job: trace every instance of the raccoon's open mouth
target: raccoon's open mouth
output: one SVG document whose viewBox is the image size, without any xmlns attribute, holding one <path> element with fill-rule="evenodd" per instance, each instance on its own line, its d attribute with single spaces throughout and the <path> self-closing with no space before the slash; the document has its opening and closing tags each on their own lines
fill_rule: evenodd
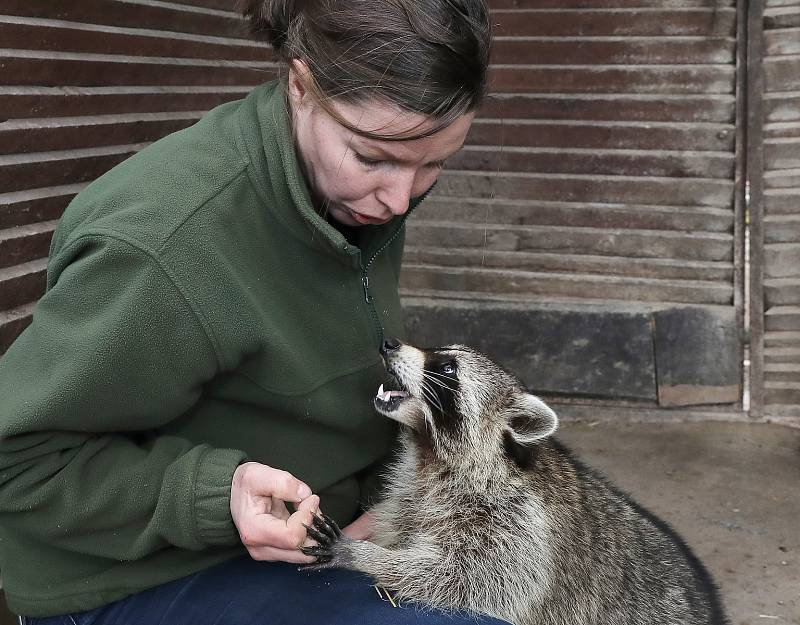
<svg viewBox="0 0 800 625">
<path fill-rule="evenodd" d="M 412 396 L 405 390 L 384 390 L 383 384 L 381 384 L 374 399 L 374 404 L 377 409 L 384 412 L 390 412 L 397 409 L 401 403 Z"/>
</svg>

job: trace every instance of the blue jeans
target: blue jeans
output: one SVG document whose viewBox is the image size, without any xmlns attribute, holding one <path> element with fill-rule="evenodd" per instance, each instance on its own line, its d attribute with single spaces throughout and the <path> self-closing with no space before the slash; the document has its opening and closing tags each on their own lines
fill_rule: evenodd
<svg viewBox="0 0 800 625">
<path fill-rule="evenodd" d="M 24 617 L 21 621 L 26 625 L 378 625 L 382 624 L 467 625 L 501 625 L 505 622 L 491 618 L 463 613 L 444 613 L 422 606 L 404 603 L 396 607 L 373 587 L 373 581 L 365 575 L 351 571 L 336 569 L 314 572 L 298 571 L 296 565 L 281 563 L 261 563 L 242 556 L 190 576 L 146 590 L 116 602 L 85 612 L 46 618 Z"/>
</svg>

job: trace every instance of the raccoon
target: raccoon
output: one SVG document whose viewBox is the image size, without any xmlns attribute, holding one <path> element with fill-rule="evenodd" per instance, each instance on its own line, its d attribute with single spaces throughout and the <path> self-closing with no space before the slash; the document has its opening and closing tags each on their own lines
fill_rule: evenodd
<svg viewBox="0 0 800 625">
<path fill-rule="evenodd" d="M 308 534 L 319 543 L 303 550 L 318 559 L 309 568 L 345 567 L 368 574 L 402 600 L 419 601 L 441 609 L 461 609 L 487 614 L 520 625 L 721 625 L 727 622 L 712 578 L 685 543 L 667 525 L 582 463 L 552 436 L 558 425 L 557 415 L 542 400 L 524 390 L 520 382 L 483 355 L 461 344 L 422 350 L 389 338 L 380 349 L 388 371 L 397 381 L 398 390 L 380 388 L 373 402 L 378 412 L 403 424 L 401 452 L 389 474 L 386 497 L 373 508 L 374 534 L 371 542 L 348 539 L 328 517 L 316 516 Z"/>
</svg>

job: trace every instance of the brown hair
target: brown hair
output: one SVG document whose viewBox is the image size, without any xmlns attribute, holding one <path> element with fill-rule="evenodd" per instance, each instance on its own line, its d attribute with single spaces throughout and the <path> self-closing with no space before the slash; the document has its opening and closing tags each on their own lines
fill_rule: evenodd
<svg viewBox="0 0 800 625">
<path fill-rule="evenodd" d="M 490 43 L 489 13 L 485 0 L 242 0 L 242 12 L 250 21 L 254 32 L 271 43 L 279 59 L 285 63 L 300 58 L 309 68 L 311 76 L 304 76 L 304 82 L 321 106 L 340 123 L 360 135 L 383 140 L 401 140 L 428 136 L 447 126 L 460 116 L 476 109 L 486 93 Z M 406 111 L 424 115 L 436 122 L 421 133 L 388 136 L 355 128 L 340 116 L 329 102 L 337 99 L 349 103 L 362 103 L 370 99 L 387 101 Z"/>
</svg>

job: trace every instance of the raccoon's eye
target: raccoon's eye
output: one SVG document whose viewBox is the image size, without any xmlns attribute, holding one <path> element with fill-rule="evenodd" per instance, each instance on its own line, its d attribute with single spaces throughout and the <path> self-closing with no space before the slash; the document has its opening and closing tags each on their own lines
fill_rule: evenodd
<svg viewBox="0 0 800 625">
<path fill-rule="evenodd" d="M 451 362 L 445 362 L 440 367 L 440 372 L 446 375 L 452 375 L 456 373 L 456 368 L 455 363 Z"/>
</svg>

